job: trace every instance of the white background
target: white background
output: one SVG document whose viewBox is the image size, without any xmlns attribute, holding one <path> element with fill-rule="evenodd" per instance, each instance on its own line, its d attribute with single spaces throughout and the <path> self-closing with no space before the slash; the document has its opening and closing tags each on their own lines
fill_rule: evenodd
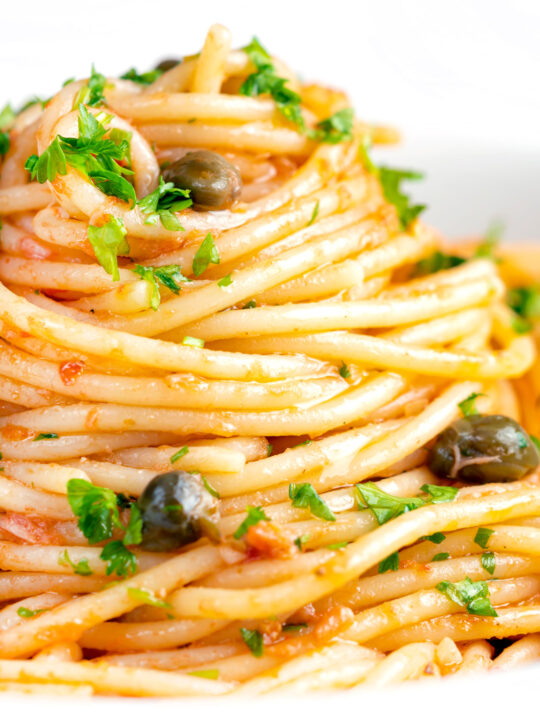
<svg viewBox="0 0 540 720">
<path fill-rule="evenodd" d="M 540 238 L 540 91 L 540 2 L 534 0 L 310 0 L 104 0 L 18 0 L 2 3 L 0 58 L 1 97 L 16 103 L 33 94 L 45 96 L 53 93 L 65 78 L 87 76 L 92 62 L 105 74 L 117 75 L 133 65 L 143 71 L 165 56 L 189 54 L 199 50 L 209 23 L 219 21 L 231 27 L 235 45 L 242 46 L 256 33 L 274 54 L 282 56 L 301 76 L 348 89 L 360 117 L 395 125 L 403 130 L 406 145 L 383 156 L 388 164 L 405 164 L 426 171 L 427 180 L 413 190 L 417 199 L 429 202 L 427 218 L 449 234 L 482 232 L 492 218 L 504 219 L 510 238 Z"/>
</svg>

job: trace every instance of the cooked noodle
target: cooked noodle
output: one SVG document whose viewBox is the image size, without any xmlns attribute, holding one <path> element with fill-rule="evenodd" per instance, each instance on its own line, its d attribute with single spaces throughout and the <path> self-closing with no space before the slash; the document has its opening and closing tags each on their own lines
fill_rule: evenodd
<svg viewBox="0 0 540 720">
<path fill-rule="evenodd" d="M 482 486 L 436 477 L 425 464 L 435 438 L 457 419 L 473 393 L 480 414 L 510 416 L 532 435 L 540 432 L 540 380 L 534 334 L 521 332 L 505 302 L 506 286 L 522 286 L 540 279 L 538 249 L 505 247 L 501 264 L 469 243 L 459 249 L 469 260 L 418 272 L 440 246 L 439 237 L 413 214 L 407 219 L 366 155 L 366 143 L 394 142 L 395 132 L 352 119 L 344 93 L 302 83 L 278 59 L 259 58 L 263 48 L 232 50 L 230 32 L 218 25 L 211 27 L 201 53 L 143 81 L 135 75 L 102 81 L 103 98 L 91 99 L 100 76 L 67 84 L 43 106 L 35 103 L 5 124 L 9 147 L 0 167 L 0 450 L 0 690 L 140 696 L 185 696 L 330 690 L 509 667 L 540 656 L 540 488 L 536 471 L 512 482 L 502 477 Z M 155 475 L 172 471 L 203 474 L 206 491 L 219 497 L 215 536 L 158 552 L 121 539 L 138 499 Z M 134 193 L 139 201 L 157 189 L 160 175 L 194 149 L 220 152 L 242 178 L 242 195 L 226 208 L 176 207 L 153 215 L 121 193 Z M 72 479 L 120 493 L 119 522 L 108 535 L 133 563 L 114 573 L 101 539 L 93 542 L 73 510 Z M 82 137 L 84 123 L 129 148 L 102 183 L 69 158 L 69 139 Z M 370 487 L 413 503 L 387 522 L 378 520 L 354 484 L 375 480 Z M 483 591 L 489 612 L 475 612 L 440 589 L 468 579 Z M 425 485 L 457 489 L 448 502 L 430 502 Z M 490 639 L 524 636 L 495 658 Z M 310 501 L 291 503 L 293 489 L 305 483 Z M 117 250 L 94 240 L 109 225 Z M 241 91 L 260 70 L 261 94 Z M 256 507 L 259 514 L 246 534 L 237 532 Z M 61 144 L 69 160 L 64 168 L 56 155 Z M 114 192 L 120 167 L 125 190 Z M 49 164 L 31 172 L 38 157 Z"/>
</svg>

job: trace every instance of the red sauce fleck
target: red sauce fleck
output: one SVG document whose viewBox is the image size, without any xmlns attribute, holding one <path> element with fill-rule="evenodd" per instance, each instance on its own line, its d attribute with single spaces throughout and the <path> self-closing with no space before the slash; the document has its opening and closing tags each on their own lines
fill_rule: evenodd
<svg viewBox="0 0 540 720">
<path fill-rule="evenodd" d="M 327 611 L 312 627 L 310 632 L 294 637 L 288 638 L 269 646 L 266 650 L 267 654 L 277 657 L 292 657 L 310 651 L 327 643 L 330 639 L 343 631 L 347 626 L 351 624 L 354 618 L 354 614 L 352 610 L 344 606 L 335 606 Z"/>
<path fill-rule="evenodd" d="M 0 429 L 0 433 L 5 440 L 14 442 L 21 441 L 25 440 L 35 435 L 35 433 L 27 428 L 11 424 L 9 424 Z"/>
<path fill-rule="evenodd" d="M 286 533 L 279 525 L 271 522 L 261 522 L 250 527 L 246 535 L 246 542 L 248 546 L 248 557 L 250 549 L 254 549 L 260 557 L 275 558 L 291 557 L 295 549 L 295 547 Z"/>
<path fill-rule="evenodd" d="M 84 370 L 84 361 L 68 361 L 61 364 L 59 369 L 59 373 L 63 383 L 67 386 L 73 385 L 78 376 L 81 375 Z"/>
</svg>

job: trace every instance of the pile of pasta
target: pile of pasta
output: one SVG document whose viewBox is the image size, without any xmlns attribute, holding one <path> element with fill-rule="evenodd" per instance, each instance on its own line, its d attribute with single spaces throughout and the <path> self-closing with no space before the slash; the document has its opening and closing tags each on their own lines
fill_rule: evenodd
<svg viewBox="0 0 540 720">
<path fill-rule="evenodd" d="M 474 400 L 479 413 L 513 417 L 529 434 L 539 433 L 540 376 L 533 334 L 520 332 L 505 301 L 507 288 L 539 280 L 539 249 L 518 247 L 501 250 L 499 261 L 469 245 L 458 249 L 468 260 L 434 268 L 432 258 L 445 258 L 439 236 L 420 221 L 418 205 L 403 213 L 407 198 L 368 158 L 367 144 L 394 142 L 395 132 L 354 119 L 344 93 L 304 83 L 258 44 L 232 51 L 229 31 L 213 25 L 200 53 L 159 72 L 106 79 L 99 92 L 99 75 L 68 83 L 47 103 L 32 103 L 3 128 L 10 143 L 0 167 L 0 466 L 0 689 L 32 692 L 153 696 L 227 695 L 348 688 L 506 667 L 540 656 L 540 487 L 536 471 L 517 481 L 469 485 L 436 477 L 425 463 L 432 443 Z M 146 551 L 122 535 L 145 488 L 155 476 L 172 471 L 199 474 L 217 506 L 218 539 L 205 536 L 166 552 Z M 170 206 L 149 216 L 139 201 L 155 192 L 166 169 L 194 149 L 220 153 L 241 175 L 242 194 L 225 210 Z M 91 543 L 68 491 L 73 480 L 94 486 L 97 507 L 103 498 L 118 498 L 105 512 L 111 538 L 129 562 L 115 573 L 100 541 Z M 83 126 L 99 140 L 113 138 L 124 154 L 101 176 L 78 163 L 69 141 L 82 136 Z M 440 590 L 466 581 L 478 586 L 491 611 L 475 615 L 458 596 Z M 357 489 L 364 484 L 391 504 L 383 520 Z M 107 228 L 98 250 L 91 233 Z M 437 502 L 437 489 L 451 494 L 450 502 Z M 127 182 L 136 201 L 124 195 Z"/>
</svg>

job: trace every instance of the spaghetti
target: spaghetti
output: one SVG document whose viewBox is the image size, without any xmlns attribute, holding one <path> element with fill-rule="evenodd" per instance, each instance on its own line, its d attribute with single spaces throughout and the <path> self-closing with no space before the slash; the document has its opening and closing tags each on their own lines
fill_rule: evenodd
<svg viewBox="0 0 540 720">
<path fill-rule="evenodd" d="M 532 327 L 540 258 L 533 248 L 506 248 L 496 264 L 490 242 L 466 244 L 447 254 L 400 186 L 416 174 L 374 166 L 367 145 L 395 141 L 394 132 L 356 120 L 344 93 L 301 82 L 255 40 L 244 50 L 232 50 L 229 31 L 215 25 L 198 55 L 146 73 L 69 82 L 48 102 L 0 115 L 3 161 L 0 167 L 0 449 L 0 689 L 21 691 L 142 696 L 217 695 L 348 688 L 515 665 L 540 655 L 540 491 L 534 435 L 539 433 L 540 378 Z M 494 659 L 497 638 L 519 638 Z M 514 289 L 509 309 L 504 281 Z"/>
</svg>

